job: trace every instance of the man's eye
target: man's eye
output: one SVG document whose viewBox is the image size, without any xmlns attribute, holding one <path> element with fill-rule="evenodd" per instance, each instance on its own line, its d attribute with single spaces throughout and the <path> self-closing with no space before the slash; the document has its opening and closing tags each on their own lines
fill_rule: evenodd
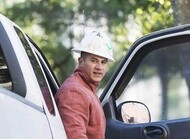
<svg viewBox="0 0 190 139">
<path fill-rule="evenodd" d="M 105 61 L 102 61 L 102 64 L 107 64 L 109 62 Z"/>
<path fill-rule="evenodd" d="M 95 59 L 91 59 L 92 64 L 93 63 L 96 63 L 96 60 Z"/>
</svg>

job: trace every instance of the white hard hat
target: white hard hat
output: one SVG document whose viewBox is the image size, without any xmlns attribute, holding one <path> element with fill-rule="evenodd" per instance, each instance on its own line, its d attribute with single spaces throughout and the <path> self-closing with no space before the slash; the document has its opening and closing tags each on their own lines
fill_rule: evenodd
<svg viewBox="0 0 190 139">
<path fill-rule="evenodd" d="M 79 47 L 76 47 L 72 49 L 73 51 L 78 53 L 85 52 L 97 55 L 108 59 L 108 60 L 115 61 L 113 57 L 113 53 L 111 40 L 108 37 L 104 32 L 96 31 L 92 31 L 92 32 L 84 36 L 84 37 L 81 42 Z"/>
</svg>

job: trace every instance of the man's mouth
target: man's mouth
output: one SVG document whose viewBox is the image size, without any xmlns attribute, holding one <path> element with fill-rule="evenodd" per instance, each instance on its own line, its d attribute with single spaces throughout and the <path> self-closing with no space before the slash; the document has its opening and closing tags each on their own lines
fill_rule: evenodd
<svg viewBox="0 0 190 139">
<path fill-rule="evenodd" d="M 93 71 L 94 75 L 98 76 L 102 76 L 104 74 L 100 72 L 94 72 Z"/>
</svg>

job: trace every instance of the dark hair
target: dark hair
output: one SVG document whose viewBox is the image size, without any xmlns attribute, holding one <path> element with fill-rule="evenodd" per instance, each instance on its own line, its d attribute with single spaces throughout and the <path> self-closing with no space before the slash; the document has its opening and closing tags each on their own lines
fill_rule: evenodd
<svg viewBox="0 0 190 139">
<path fill-rule="evenodd" d="M 81 51 L 80 57 L 84 59 L 86 59 L 86 58 L 89 54 L 89 53 Z"/>
</svg>

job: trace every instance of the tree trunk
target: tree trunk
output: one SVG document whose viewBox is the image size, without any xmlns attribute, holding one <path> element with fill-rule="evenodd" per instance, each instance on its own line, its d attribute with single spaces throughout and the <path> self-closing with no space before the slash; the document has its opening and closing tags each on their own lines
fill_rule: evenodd
<svg viewBox="0 0 190 139">
<path fill-rule="evenodd" d="M 190 1 L 188 0 L 170 0 L 173 8 L 174 24 L 175 26 L 179 25 L 186 24 L 190 23 Z"/>
<path fill-rule="evenodd" d="M 170 0 L 172 4 L 173 9 L 174 23 L 175 26 L 186 24 L 190 24 L 190 1 L 188 0 Z M 188 47 L 184 48 L 179 49 L 180 56 L 181 58 L 181 62 L 183 66 L 182 69 L 183 67 L 182 71 L 182 75 L 184 75 L 184 77 L 185 77 L 189 92 L 189 100 L 190 98 L 190 75 L 189 71 L 190 67 L 190 62 L 188 57 L 190 56 L 188 56 L 190 53 L 190 48 Z"/>
</svg>

